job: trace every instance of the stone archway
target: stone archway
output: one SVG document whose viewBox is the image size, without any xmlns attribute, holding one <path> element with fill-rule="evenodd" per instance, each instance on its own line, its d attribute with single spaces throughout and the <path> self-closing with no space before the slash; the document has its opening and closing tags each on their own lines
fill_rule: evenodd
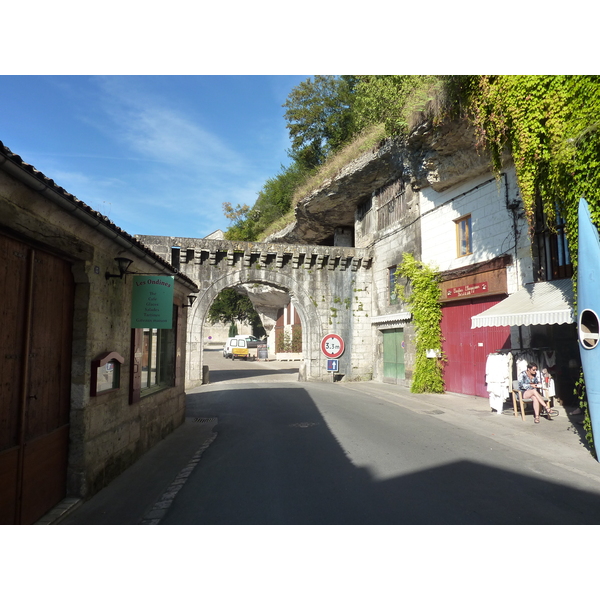
<svg viewBox="0 0 600 600">
<path fill-rule="evenodd" d="M 269 285 L 287 292 L 291 297 L 303 323 L 302 338 L 304 359 L 301 377 L 308 380 L 328 380 L 327 367 L 320 350 L 321 338 L 328 333 L 337 333 L 345 340 L 345 350 L 339 361 L 339 374 L 350 379 L 369 377 L 373 369 L 372 352 L 372 330 L 370 318 L 373 284 L 371 271 L 372 251 L 368 248 L 301 245 L 204 239 L 140 236 L 140 239 L 196 283 L 200 290 L 196 303 L 189 309 L 186 368 L 186 389 L 202 384 L 204 320 L 211 303 L 221 290 L 242 285 Z"/>
<path fill-rule="evenodd" d="M 188 349 L 186 375 L 186 388 L 196 387 L 202 383 L 203 355 L 203 330 L 208 310 L 219 293 L 225 289 L 254 284 L 269 286 L 284 291 L 293 299 L 303 324 L 302 333 L 303 360 L 299 376 L 300 380 L 317 380 L 322 377 L 319 345 L 323 334 L 321 319 L 311 299 L 300 287 L 295 279 L 283 273 L 263 270 L 258 270 L 250 274 L 244 269 L 228 272 L 222 276 L 212 280 L 200 293 L 188 318 Z"/>
</svg>

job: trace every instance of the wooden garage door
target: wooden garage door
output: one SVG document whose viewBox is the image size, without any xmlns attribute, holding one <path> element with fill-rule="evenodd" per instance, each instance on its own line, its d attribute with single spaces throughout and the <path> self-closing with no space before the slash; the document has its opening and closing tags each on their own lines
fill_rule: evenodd
<svg viewBox="0 0 600 600">
<path fill-rule="evenodd" d="M 506 296 L 499 296 L 476 300 L 467 300 L 445 304 L 442 309 L 442 333 L 444 340 L 442 347 L 448 361 L 444 369 L 444 378 L 447 391 L 484 397 L 488 397 L 487 388 L 485 380 L 485 367 L 488 354 L 503 348 L 510 348 L 510 327 L 487 327 L 471 329 L 471 317 L 484 311 L 501 301 Z"/>
<path fill-rule="evenodd" d="M 34 523 L 65 496 L 69 427 L 71 347 L 74 285 L 69 263 L 57 257 L 0 234 L 0 279 L 3 295 L 0 305 L 0 473 L 0 523 Z"/>
</svg>

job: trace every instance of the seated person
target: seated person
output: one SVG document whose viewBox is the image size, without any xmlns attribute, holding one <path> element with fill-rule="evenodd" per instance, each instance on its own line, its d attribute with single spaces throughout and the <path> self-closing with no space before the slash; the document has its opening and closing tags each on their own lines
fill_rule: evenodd
<svg viewBox="0 0 600 600">
<path fill-rule="evenodd" d="M 552 420 L 550 413 L 550 408 L 544 399 L 541 393 L 542 385 L 538 372 L 538 366 L 534 363 L 527 363 L 527 370 L 521 373 L 519 379 L 519 388 L 522 392 L 523 399 L 527 399 L 531 398 L 533 402 L 534 416 L 535 414 L 534 422 L 539 424 L 540 406 L 546 408 L 546 416 L 548 420 Z"/>
</svg>

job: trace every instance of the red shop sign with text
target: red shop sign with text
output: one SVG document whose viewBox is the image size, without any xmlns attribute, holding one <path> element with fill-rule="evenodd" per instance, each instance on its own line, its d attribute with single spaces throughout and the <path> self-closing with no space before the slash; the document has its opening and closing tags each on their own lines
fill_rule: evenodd
<svg viewBox="0 0 600 600">
<path fill-rule="evenodd" d="M 446 292 L 446 298 L 456 298 L 469 296 L 488 292 L 488 286 L 487 282 L 480 282 L 482 283 L 477 283 L 460 286 L 459 287 L 449 288 Z"/>
</svg>

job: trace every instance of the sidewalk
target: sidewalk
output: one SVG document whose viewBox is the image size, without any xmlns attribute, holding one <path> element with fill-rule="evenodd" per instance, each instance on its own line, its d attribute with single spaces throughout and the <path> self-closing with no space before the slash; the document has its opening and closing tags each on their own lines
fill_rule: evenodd
<svg viewBox="0 0 600 600">
<path fill-rule="evenodd" d="M 556 403 L 559 415 L 550 422 L 542 416 L 538 425 L 534 423 L 532 414 L 526 414 L 524 422 L 519 412 L 514 416 L 512 400 L 504 402 L 504 411 L 500 414 L 492 411 L 486 398 L 451 393 L 441 394 L 412 394 L 408 388 L 375 382 L 362 382 L 358 383 L 335 383 L 363 390 L 367 394 L 422 414 L 426 414 L 485 437 L 492 437 L 495 441 L 514 449 L 520 449 L 527 453 L 600 483 L 600 463 L 593 457 L 585 439 L 585 431 L 580 423 L 583 415 L 569 416 L 567 410 Z"/>
<path fill-rule="evenodd" d="M 128 469 L 90 499 L 61 516 L 57 516 L 52 524 L 79 525 L 85 524 L 104 525 L 120 525 L 157 524 L 168 509 L 175 495 L 184 484 L 204 452 L 217 435 L 212 430 L 217 424 L 217 419 L 186 419 L 183 425 L 152 448 Z"/>
</svg>

